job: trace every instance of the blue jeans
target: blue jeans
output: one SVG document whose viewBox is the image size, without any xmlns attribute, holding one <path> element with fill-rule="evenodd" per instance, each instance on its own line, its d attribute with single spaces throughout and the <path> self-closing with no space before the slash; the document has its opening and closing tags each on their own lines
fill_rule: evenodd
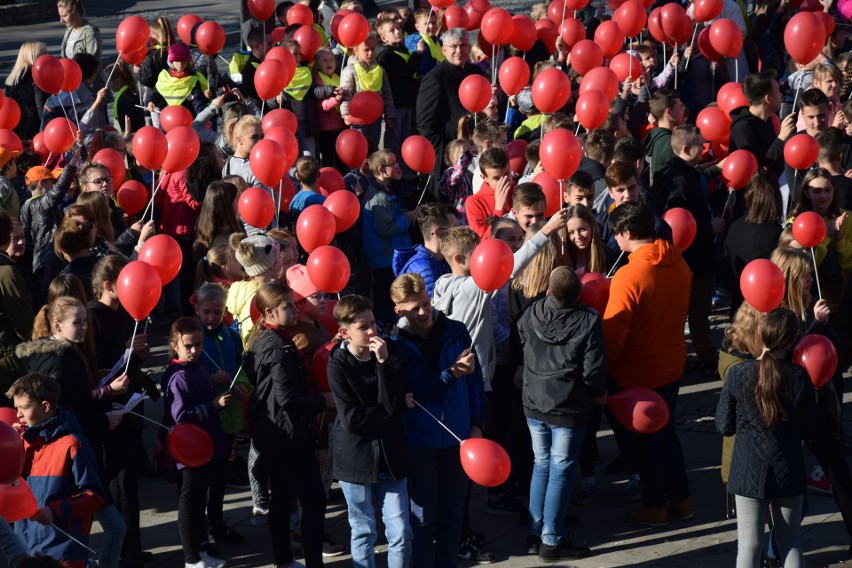
<svg viewBox="0 0 852 568">
<path fill-rule="evenodd" d="M 527 417 L 527 423 L 531 434 L 534 456 L 534 461 L 530 491 L 529 507 L 530 523 L 528 530 L 531 535 L 539 536 L 544 544 L 552 547 L 557 546 L 564 536 L 564 528 L 571 485 L 577 459 L 585 434 L 586 426 L 572 428 L 551 426 L 540 421 Z"/>
<path fill-rule="evenodd" d="M 115 506 L 110 503 L 93 516 L 101 525 L 103 533 L 100 549 L 98 553 L 98 561 L 100 566 L 106 568 L 118 568 L 121 550 L 126 528 L 126 526 L 121 515 Z"/>
<path fill-rule="evenodd" d="M 394 482 L 388 473 L 380 473 L 376 484 L 366 484 L 339 482 L 348 506 L 348 517 L 351 529 L 351 551 L 353 567 L 362 568 L 375 568 L 374 550 L 377 535 L 375 510 L 372 501 L 374 494 L 382 505 L 382 519 L 385 526 L 385 535 L 389 546 L 387 568 L 407 568 L 411 557 L 412 531 L 409 522 L 409 501 L 406 478 Z"/>
</svg>

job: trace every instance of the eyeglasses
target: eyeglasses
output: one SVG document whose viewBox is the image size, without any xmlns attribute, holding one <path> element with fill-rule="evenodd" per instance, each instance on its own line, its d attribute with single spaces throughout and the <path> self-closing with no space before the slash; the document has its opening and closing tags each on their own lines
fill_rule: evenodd
<svg viewBox="0 0 852 568">
<path fill-rule="evenodd" d="M 111 183 L 113 178 L 110 176 L 106 176 L 104 177 L 86 181 L 87 184 L 100 185 L 102 186 Z"/>
<path fill-rule="evenodd" d="M 442 46 L 452 51 L 457 51 L 455 50 L 461 51 L 466 49 L 470 49 L 471 45 L 468 43 L 463 43 L 459 44 L 445 44 Z"/>
</svg>

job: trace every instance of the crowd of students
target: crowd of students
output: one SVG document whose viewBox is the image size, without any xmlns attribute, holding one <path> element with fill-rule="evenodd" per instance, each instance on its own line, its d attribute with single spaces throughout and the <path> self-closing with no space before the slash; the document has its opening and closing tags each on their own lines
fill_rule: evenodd
<svg viewBox="0 0 852 568">
<path fill-rule="evenodd" d="M 595 551 L 569 538 L 567 502 L 583 507 L 596 499 L 597 433 L 605 417 L 622 453 L 606 470 L 628 476 L 624 500 L 640 504 L 627 515 L 634 523 L 659 528 L 694 517 L 683 453 L 675 427 L 679 385 L 685 372 L 724 379 L 715 423 L 723 436 L 722 477 L 736 502 L 739 567 L 804 563 L 799 530 L 805 488 L 834 495 L 852 539 L 852 486 L 840 420 L 847 346 L 852 337 L 852 224 L 846 222 L 850 202 L 850 71 L 845 26 L 837 25 L 819 56 L 808 65 L 787 65 L 780 36 L 794 9 L 787 1 L 750 6 L 724 0 L 722 14 L 740 27 L 747 40 L 737 60 L 714 61 L 690 44 L 671 51 L 646 36 L 626 48 L 641 61 L 641 73 L 621 84 L 602 126 L 581 135 L 582 159 L 576 172 L 554 187 L 540 185 L 542 138 L 559 129 L 579 132 L 573 98 L 559 112 L 540 113 L 530 86 L 509 97 L 496 85 L 483 113 L 468 114 L 457 90 L 465 76 L 490 73 L 517 49 L 487 47 L 462 28 L 443 30 L 442 11 L 427 5 L 382 11 L 364 41 L 350 50 L 337 44 L 329 4 L 309 3 L 323 45 L 306 58 L 284 1 L 269 21 L 247 20 L 228 70 L 178 39 L 163 16 L 150 26 L 153 45 L 141 64 L 102 69 L 100 31 L 85 19 L 80 0 L 58 0 L 58 12 L 67 29 L 59 56 L 76 60 L 84 78 L 75 92 L 49 96 L 33 81 L 33 63 L 47 45 L 26 41 L 6 81 L 5 96 L 21 108 L 14 130 L 26 149 L 0 147 L 0 381 L 28 449 L 25 476 L 40 507 L 34 516 L 0 528 L 0 545 L 13 566 L 87 566 L 87 548 L 48 528 L 52 524 L 86 544 L 93 518 L 103 527 L 99 566 L 138 568 L 150 559 L 138 521 L 143 418 L 112 411 L 138 392 L 163 403 L 165 426 L 196 423 L 213 441 L 212 459 L 202 467 L 187 467 L 169 454 L 163 429 L 156 462 L 162 474 L 176 482 L 179 535 L 187 568 L 222 567 L 216 544 L 240 544 L 245 538 L 224 522 L 223 504 L 228 485 L 251 488 L 252 524 L 266 525 L 276 567 L 316 566 L 347 549 L 324 535 L 324 518 L 333 480 L 338 481 L 348 508 L 353 565 L 374 566 L 378 515 L 384 523 L 389 567 L 495 562 L 469 518 L 471 483 L 461 465 L 457 439 L 484 436 L 506 447 L 515 467 L 505 484 L 487 489 L 486 512 L 526 519 L 529 551 L 545 561 L 584 558 Z M 172 236 L 182 252 L 181 269 L 148 319 L 151 326 L 169 326 L 169 364 L 157 383 L 144 369 L 150 350 L 146 323 L 138 334 L 118 297 L 120 272 L 154 233 Z M 337 168 L 361 205 L 359 220 L 332 242 L 348 257 L 352 278 L 337 301 L 313 283 L 295 225 L 306 208 L 325 203 L 322 167 Z M 252 149 L 264 135 L 263 112 L 278 107 L 293 112 L 299 156 L 289 174 L 298 191 L 266 228 L 242 220 L 236 203 L 248 187 L 266 187 L 253 172 Z M 201 148 L 187 170 L 158 174 L 135 162 L 132 135 L 169 105 L 181 105 L 191 113 Z M 654 434 L 639 434 L 622 424 L 606 405 L 609 396 L 638 386 L 653 389 L 665 400 L 672 418 Z M 754 259 L 770 259 L 785 275 L 783 306 L 763 314 L 742 299 L 738 277 Z M 817 390 L 790 357 L 798 338 L 814 332 L 831 338 L 841 362 L 831 381 Z M 690 119 L 731 78 L 742 78 L 740 103 L 731 109 L 728 145 L 710 144 Z M 284 91 L 264 101 L 255 90 L 255 71 L 275 44 L 289 51 L 299 65 Z M 486 292 L 472 273 L 483 265 L 475 250 L 487 238 L 506 242 L 514 257 L 509 280 Z M 551 47 L 540 38 L 525 55 L 533 80 L 545 70 L 560 69 L 579 87 L 566 42 L 559 34 Z M 32 142 L 51 117 L 81 117 L 71 150 L 45 159 Z M 160 186 L 151 214 L 126 215 L 115 196 L 127 179 Z M 752 153 L 760 168 L 743 191 L 726 191 L 725 155 L 741 148 Z M 824 218 L 828 232 L 810 260 L 788 226 L 807 210 Z M 418 174 L 402 161 L 402 142 L 419 132 L 437 152 L 435 175 Z M 799 131 L 816 139 L 818 160 L 806 173 L 785 164 L 784 143 Z M 349 169 L 337 152 L 337 138 L 350 127 L 362 132 L 370 148 L 364 163 Z M 351 120 L 350 101 L 360 91 L 374 91 L 383 101 L 381 116 L 369 125 Z M 688 211 L 696 225 L 694 241 L 681 251 L 663 217 L 674 207 Z M 713 303 L 730 297 L 730 323 L 721 346 L 710 332 Z M 89 159 L 106 147 L 124 158 L 125 180 Z M 609 10 L 590 5 L 575 14 L 591 39 Z M 586 279 L 609 280 L 609 300 L 597 305 L 584 288 Z M 762 540 L 768 513 L 776 530 L 769 549 Z M 548 5 L 534 4 L 531 19 L 548 19 Z M 803 442 L 819 464 L 806 472 Z M 363 13 L 358 0 L 345 0 L 338 8 Z M 578 462 L 582 480 L 571 492 Z M 247 461 L 238 449 L 249 441 Z"/>
</svg>

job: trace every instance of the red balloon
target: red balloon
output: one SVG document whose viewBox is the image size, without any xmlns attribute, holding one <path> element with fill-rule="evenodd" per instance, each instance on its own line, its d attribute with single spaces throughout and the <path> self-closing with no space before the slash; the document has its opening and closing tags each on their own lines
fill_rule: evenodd
<svg viewBox="0 0 852 568">
<path fill-rule="evenodd" d="M 796 364 L 804 368 L 807 372 L 815 388 L 820 388 L 830 381 L 836 370 L 838 362 L 838 356 L 834 344 L 825 336 L 818 334 L 810 334 L 803 337 L 794 348 L 792 360 Z"/>
<path fill-rule="evenodd" d="M 0 464 L 0 484 L 8 484 L 13 482 L 19 478 L 24 467 L 25 457 L 22 438 L 14 428 L 4 420 L 4 423 L 0 423 L 0 455 L 4 456 Z M 9 409 L 15 416 L 14 423 L 19 421 L 17 419 L 17 414 L 13 409 Z"/>
<path fill-rule="evenodd" d="M 660 21 L 662 30 L 669 39 L 669 43 L 673 43 L 677 45 L 682 45 L 686 43 L 690 40 L 693 30 L 692 23 L 681 4 L 671 3 L 663 6 L 660 12 Z"/>
<path fill-rule="evenodd" d="M 553 0 L 548 6 L 548 10 L 547 14 L 548 18 L 557 25 L 569 16 L 571 12 L 563 0 Z"/>
<path fill-rule="evenodd" d="M 696 22 L 706 22 L 715 19 L 721 14 L 725 0 L 696 0 L 694 6 L 694 17 Z"/>
<path fill-rule="evenodd" d="M 538 174 L 533 178 L 532 182 L 537 184 L 541 187 L 546 199 L 546 207 L 545 216 L 551 216 L 558 212 L 562 205 L 562 198 L 563 198 L 559 181 L 546 171 L 545 171 Z"/>
<path fill-rule="evenodd" d="M 461 441 L 460 450 L 461 462 L 464 470 L 470 479 L 479 485 L 486 487 L 496 487 L 504 483 L 508 478 L 511 472 L 511 461 L 507 452 L 502 446 L 495 442 L 486 438 L 469 438 Z"/>
<path fill-rule="evenodd" d="M 628 37 L 634 37 L 638 36 L 645 26 L 647 19 L 647 13 L 645 8 L 639 0 L 628 0 L 615 10 L 612 17 L 613 21 L 617 23 L 622 33 Z"/>
<path fill-rule="evenodd" d="M 64 72 L 64 78 L 61 90 L 67 92 L 73 92 L 78 88 L 82 80 L 82 73 L 78 63 L 74 59 L 64 58 L 59 60 Z"/>
<path fill-rule="evenodd" d="M 50 154 L 44 143 L 43 134 L 40 132 L 35 134 L 32 141 L 31 145 L 31 149 L 37 153 L 43 162 L 46 161 Z M 0 146 L 4 146 L 2 142 L 0 142 Z"/>
<path fill-rule="evenodd" d="M 742 83 L 730 82 L 722 86 L 717 93 L 717 102 L 719 106 L 728 115 L 735 109 L 744 106 L 750 106 L 743 93 Z"/>
<path fill-rule="evenodd" d="M 657 7 L 651 11 L 648 17 L 648 28 L 653 38 L 662 43 L 669 43 L 670 39 L 663 30 L 661 20 L 661 7 Z"/>
<path fill-rule="evenodd" d="M 529 17 L 524 15 L 516 15 L 512 17 L 512 32 L 509 43 L 520 51 L 529 51 L 533 46 L 537 38 L 535 25 Z"/>
<path fill-rule="evenodd" d="M 574 18 L 566 18 L 564 22 L 560 25 L 560 34 L 567 48 L 572 49 L 575 45 L 581 41 L 586 40 L 586 31 L 582 23 L 578 20 Z"/>
<path fill-rule="evenodd" d="M 294 4 L 287 10 L 286 19 L 288 25 L 292 25 L 296 24 L 310 26 L 314 25 L 314 16 L 312 10 L 307 5 L 301 4 Z M 274 10 L 274 2 L 269 2 L 273 4 L 273 12 Z"/>
<path fill-rule="evenodd" d="M 198 24 L 202 23 L 203 19 L 194 14 L 185 14 L 178 19 L 176 27 L 178 35 L 183 42 L 188 45 L 193 44 L 192 29 Z"/>
<path fill-rule="evenodd" d="M 784 276 L 779 267 L 767 259 L 756 259 L 747 264 L 740 277 L 740 286 L 744 299 L 753 307 L 761 312 L 766 313 L 780 306 L 784 298 L 785 286 Z"/>
<path fill-rule="evenodd" d="M 609 112 L 608 102 L 605 97 L 600 91 L 590 90 L 581 94 L 578 98 L 575 111 L 576 117 L 580 124 L 589 131 L 600 127 L 607 119 Z"/>
<path fill-rule="evenodd" d="M 580 95 L 590 90 L 602 92 L 608 102 L 613 100 L 618 95 L 618 80 L 614 72 L 606 67 L 598 67 L 589 71 L 583 78 L 580 85 Z"/>
<path fill-rule="evenodd" d="M 116 198 L 120 207 L 124 210 L 126 214 L 131 216 L 140 213 L 146 207 L 149 198 L 147 188 L 141 182 L 134 180 L 128 180 L 121 185 L 116 193 Z"/>
<path fill-rule="evenodd" d="M 819 5 L 819 9 L 811 13 L 818 17 L 823 25 L 825 32 L 826 38 L 830 38 L 830 37 L 834 32 L 836 27 L 836 23 L 832 15 L 821 10 L 823 9 L 822 4 L 816 3 Z"/>
<path fill-rule="evenodd" d="M 121 304 L 134 320 L 140 321 L 146 318 L 157 304 L 160 298 L 162 290 L 162 283 L 156 270 L 146 262 L 137 260 L 129 262 L 121 271 L 115 287 Z"/>
<path fill-rule="evenodd" d="M 819 152 L 819 146 L 816 140 L 810 135 L 806 133 L 802 133 L 793 136 L 785 143 L 783 152 L 784 158 L 788 165 L 795 170 L 805 170 L 810 168 L 817 160 Z"/>
<path fill-rule="evenodd" d="M 697 42 L 699 50 L 704 57 L 710 61 L 716 62 L 723 56 L 715 50 L 712 45 L 710 39 L 710 29 L 705 27 L 698 35 Z"/>
<path fill-rule="evenodd" d="M 6 129 L 0 129 L 0 146 L 8 150 L 15 152 L 23 152 L 23 144 L 20 139 L 14 131 Z"/>
<path fill-rule="evenodd" d="M 790 56 L 798 63 L 805 65 L 809 63 L 818 56 L 825 44 L 826 38 L 825 29 L 819 17 L 810 12 L 798 12 L 787 22 L 784 32 L 784 44 Z"/>
<path fill-rule="evenodd" d="M 429 0 L 430 5 L 437 10 L 438 9 L 445 8 L 453 4 L 454 0 Z"/>
<path fill-rule="evenodd" d="M 733 58 L 737 57 L 742 49 L 743 41 L 743 36 L 741 30 L 732 20 L 725 18 L 721 18 L 714 22 L 710 28 L 710 42 L 715 51 L 726 57 Z"/>
<path fill-rule="evenodd" d="M 556 112 L 563 108 L 567 103 L 571 93 L 571 84 L 569 78 L 561 69 L 551 68 L 543 71 L 534 79 L 531 92 L 534 105 L 541 113 L 551 113 Z"/>
<path fill-rule="evenodd" d="M 528 142 L 522 139 L 515 139 L 507 145 L 506 152 L 508 158 L 511 171 L 520 176 L 523 172 L 527 164 L 525 152 Z"/>
<path fill-rule="evenodd" d="M 63 117 L 59 117 L 51 120 L 46 126 L 43 132 L 44 142 L 49 151 L 54 154 L 60 154 L 69 150 L 74 142 L 77 134 L 77 128 L 72 121 Z"/>
<path fill-rule="evenodd" d="M 150 28 L 146 20 L 139 16 L 127 16 L 119 25 L 116 31 L 116 48 L 119 53 L 128 53 L 138 51 L 147 45 L 150 34 Z"/>
<path fill-rule="evenodd" d="M 291 168 L 297 159 L 299 154 L 298 141 L 294 133 L 285 127 L 274 127 L 264 134 L 264 140 L 268 140 L 276 142 L 284 151 L 283 168 L 285 172 Z"/>
<path fill-rule="evenodd" d="M 384 111 L 384 106 L 382 97 L 378 93 L 371 91 L 361 91 L 353 96 L 349 105 L 349 119 L 351 124 L 358 125 L 368 125 L 377 121 L 382 115 Z"/>
<path fill-rule="evenodd" d="M 210 435 L 200 426 L 193 424 L 175 424 L 166 437 L 167 448 L 175 461 L 187 467 L 194 468 L 202 467 L 211 461 L 213 453 L 213 444 Z"/>
<path fill-rule="evenodd" d="M 38 506 L 31 489 L 23 478 L 19 478 L 8 484 L 0 485 L 0 514 L 6 523 L 11 523 L 32 517 L 38 511 Z"/>
<path fill-rule="evenodd" d="M 344 8 L 337 11 L 333 17 L 331 22 L 331 26 L 332 36 L 337 43 L 341 43 L 340 38 L 338 32 L 340 24 L 345 17 L 353 12 L 352 10 Z"/>
<path fill-rule="evenodd" d="M 343 177 L 337 169 L 330 167 L 321 167 L 318 183 L 318 190 L 321 195 L 325 196 L 329 196 L 334 193 L 345 189 L 345 185 Z"/>
<path fill-rule="evenodd" d="M 800 213 L 795 219 L 792 226 L 792 232 L 796 241 L 804 247 L 808 248 L 817 246 L 824 241 L 827 233 L 826 223 L 820 215 L 812 211 Z"/>
<path fill-rule="evenodd" d="M 155 269 L 163 286 L 166 285 L 176 277 L 180 269 L 182 262 L 182 253 L 180 247 L 175 239 L 169 235 L 159 234 L 151 237 L 145 241 L 140 250 L 138 259 L 147 263 Z"/>
<path fill-rule="evenodd" d="M 219 23 L 212 21 L 206 21 L 197 28 L 195 35 L 196 44 L 199 50 L 206 55 L 211 56 L 217 55 L 224 46 L 226 38 L 224 30 Z"/>
<path fill-rule="evenodd" d="M 335 216 L 327 209 L 321 205 L 315 204 L 304 209 L 297 219 L 296 232 L 297 238 L 303 249 L 309 253 L 320 247 L 329 245 L 334 237 L 336 226 Z"/>
<path fill-rule="evenodd" d="M 484 16 L 485 12 L 481 11 L 475 9 L 473 4 L 469 2 L 464 8 L 466 13 L 468 17 L 468 23 L 466 27 L 467 30 L 470 31 L 476 30 L 480 28 L 482 20 Z"/>
<path fill-rule="evenodd" d="M 329 384 L 327 365 L 328 366 L 331 350 L 337 345 L 337 341 L 331 341 L 318 348 L 314 353 L 311 364 L 312 376 L 318 387 L 320 392 L 331 392 Z M 337 335 L 338 330 L 337 328 L 332 335 Z M 326 305 L 326 313 L 330 310 Z"/>
<path fill-rule="evenodd" d="M 119 185 L 124 181 L 126 170 L 123 155 L 111 148 L 103 148 L 92 157 L 92 162 L 103 165 L 107 167 L 113 180 L 115 185 Z"/>
<path fill-rule="evenodd" d="M 483 15 L 480 32 L 489 43 L 495 46 L 502 46 L 508 43 L 512 37 L 514 29 L 512 17 L 509 12 L 502 8 L 492 8 Z"/>
<path fill-rule="evenodd" d="M 302 57 L 302 61 L 309 63 L 314 60 L 314 56 L 319 48 L 322 47 L 322 39 L 319 34 L 319 32 L 315 30 L 313 26 L 302 26 L 293 34 L 293 38 L 299 45 L 302 49 L 301 53 Z M 343 29 L 342 23 L 340 28 Z"/>
<path fill-rule="evenodd" d="M 273 98 L 282 92 L 289 82 L 286 82 L 287 69 L 284 63 L 276 59 L 265 59 L 257 68 L 254 77 L 254 85 L 259 97 L 264 100 Z"/>
<path fill-rule="evenodd" d="M 514 265 L 514 257 L 508 244 L 498 239 L 487 239 L 477 245 L 472 254 L 470 264 L 470 271 L 475 283 L 485 292 L 491 292 L 500 288 L 510 279 Z"/>
<path fill-rule="evenodd" d="M 418 135 L 414 135 L 407 137 L 402 146 L 401 151 L 403 160 L 409 168 L 421 174 L 427 174 L 433 172 L 436 158 L 434 147 L 425 137 Z"/>
<path fill-rule="evenodd" d="M 141 166 L 149 170 L 154 171 L 160 168 L 167 157 L 168 151 L 168 142 L 165 135 L 157 128 L 152 126 L 144 126 L 137 131 L 133 138 L 132 147 L 134 158 Z"/>
<path fill-rule="evenodd" d="M 270 40 L 271 39 L 272 44 L 276 45 L 281 43 L 285 38 L 286 32 L 286 28 L 282 26 L 278 26 L 272 29 Z"/>
<path fill-rule="evenodd" d="M 610 60 L 609 67 L 615 74 L 618 81 L 623 82 L 630 79 L 638 78 L 642 73 L 642 66 L 640 60 L 636 57 L 627 53 L 619 53 Z"/>
<path fill-rule="evenodd" d="M 682 251 L 687 250 L 691 245 L 696 237 L 697 229 L 697 225 L 693 215 L 690 211 L 684 208 L 677 207 L 667 210 L 663 216 L 663 220 L 671 227 L 674 245 Z"/>
<path fill-rule="evenodd" d="M 257 19 L 263 21 L 271 18 L 275 11 L 275 4 L 274 0 L 247 0 L 247 6 L 250 13 Z M 288 14 L 288 25 L 289 23 L 289 11 Z"/>
<path fill-rule="evenodd" d="M 276 185 L 283 176 L 286 171 L 284 162 L 286 157 L 284 150 L 281 145 L 274 141 L 269 139 L 262 139 L 255 144 L 251 151 L 249 160 L 252 172 L 259 181 L 268 186 Z"/>
<path fill-rule="evenodd" d="M 526 61 L 519 57 L 515 56 L 506 59 L 500 67 L 498 74 L 498 79 L 501 89 L 508 95 L 516 95 L 529 84 L 530 76 L 530 70 Z"/>
<path fill-rule="evenodd" d="M 18 103 L 14 99 L 6 97 L 2 106 L 0 106 L 0 128 L 9 129 L 14 129 L 20 121 L 21 113 Z"/>
<path fill-rule="evenodd" d="M 179 126 L 183 126 L 190 127 L 194 118 L 188 109 L 181 105 L 168 105 L 160 112 L 160 126 L 166 133 Z"/>
<path fill-rule="evenodd" d="M 351 168 L 357 168 L 361 166 L 366 159 L 368 152 L 368 144 L 363 134 L 355 129 L 346 129 L 338 135 L 335 146 L 336 153 L 342 162 Z"/>
<path fill-rule="evenodd" d="M 275 215 L 275 204 L 272 196 L 266 189 L 259 187 L 253 187 L 247 189 L 240 195 L 238 205 L 239 214 L 242 219 L 252 227 L 261 228 L 266 228 L 272 221 Z"/>
<path fill-rule="evenodd" d="M 741 189 L 747 185 L 753 176 L 757 173 L 758 165 L 756 158 L 750 151 L 742 149 L 731 152 L 725 160 L 725 164 L 722 172 L 722 176 L 729 188 L 736 189 Z"/>
<path fill-rule="evenodd" d="M 323 206 L 331 212 L 335 219 L 335 233 L 339 233 L 345 231 L 353 226 L 359 217 L 361 208 L 360 202 L 354 193 L 344 189 L 333 193 L 324 201 Z"/>
<path fill-rule="evenodd" d="M 600 47 L 604 56 L 611 57 L 620 51 L 624 42 L 624 34 L 615 21 L 609 20 L 601 23 L 597 28 L 594 34 L 594 40 Z"/>
<path fill-rule="evenodd" d="M 44 92 L 55 95 L 61 91 L 64 83 L 64 70 L 63 66 L 58 59 L 48 54 L 43 54 L 36 59 L 32 67 L 32 73 L 33 79 L 38 87 Z"/>
<path fill-rule="evenodd" d="M 174 128 L 166 134 L 166 138 L 168 150 L 166 158 L 162 165 L 164 171 L 172 173 L 186 169 L 194 162 L 198 155 L 200 148 L 200 142 L 197 134 L 192 128 L 185 126 L 179 126 Z"/>
<path fill-rule="evenodd" d="M 472 74 L 463 79 L 459 87 L 459 98 L 465 109 L 472 113 L 477 113 L 483 111 L 490 103 L 492 95 L 491 85 L 488 80 L 484 76 L 477 74 Z"/>
<path fill-rule="evenodd" d="M 601 46 L 591 40 L 583 39 L 576 43 L 572 48 L 570 52 L 570 58 L 571 66 L 579 75 L 583 76 L 593 69 L 601 66 L 603 62 L 604 54 Z"/>
<path fill-rule="evenodd" d="M 295 133 L 297 129 L 297 120 L 295 116 L 290 110 L 281 108 L 283 109 L 274 109 L 268 112 L 263 118 L 262 125 L 263 131 L 265 134 L 274 128 L 279 127 L 283 127 Z"/>
<path fill-rule="evenodd" d="M 6 407 L 0 407 L 0 421 L 1 421 L 11 427 L 15 424 L 19 423 L 17 412 L 14 408 Z M 16 430 L 16 436 L 21 439 Z"/>
<path fill-rule="evenodd" d="M 705 139 L 712 142 L 719 142 L 727 140 L 730 136 L 730 131 L 731 121 L 722 109 L 718 107 L 706 107 L 697 114 L 696 123 Z"/>
<path fill-rule="evenodd" d="M 310 254 L 306 264 L 307 273 L 310 280 L 319 290 L 329 293 L 338 293 L 347 285 L 350 275 L 350 265 L 345 255 L 338 249 L 331 246 L 320 246 Z"/>
<path fill-rule="evenodd" d="M 592 272 L 586 272 L 580 279 L 582 286 L 579 298 L 580 301 L 595 309 L 599 314 L 604 315 L 610 294 L 610 282 L 607 278 L 600 274 Z"/>
<path fill-rule="evenodd" d="M 443 28 L 447 30 L 455 28 L 463 28 L 467 29 L 470 19 L 467 13 L 463 7 L 456 5 L 450 5 L 444 10 L 442 18 Z"/>
<path fill-rule="evenodd" d="M 337 33 L 341 44 L 350 48 L 354 48 L 364 42 L 369 33 L 370 29 L 369 23 L 363 15 L 353 12 L 342 19 L 339 25 Z"/>
<path fill-rule="evenodd" d="M 540 158 L 542 166 L 546 172 L 555 178 L 563 180 L 573 175 L 579 166 L 582 155 L 582 148 L 574 134 L 565 129 L 556 129 L 547 133 L 542 139 L 540 149 Z"/>
<path fill-rule="evenodd" d="M 140 65 L 144 59 L 148 52 L 147 45 L 141 49 L 134 52 L 122 53 L 120 55 L 121 60 L 130 65 Z M 65 61 L 64 59 L 61 61 Z"/>
<path fill-rule="evenodd" d="M 624 427 L 636 433 L 645 434 L 650 434 L 660 431 L 668 422 L 670 418 L 670 412 L 665 399 L 654 390 L 642 387 L 634 387 L 614 394 L 609 397 L 607 404 L 612 413 Z"/>
<path fill-rule="evenodd" d="M 339 330 L 339 326 L 333 316 L 334 307 L 337 303 L 337 300 L 333 300 L 329 299 L 326 304 L 326 309 L 323 314 L 318 320 L 321 326 L 328 331 L 329 335 L 334 336 L 338 334 Z"/>
<path fill-rule="evenodd" d="M 279 81 L 283 82 L 284 86 L 289 84 L 295 74 L 295 71 L 298 65 L 292 53 L 286 48 L 279 46 L 275 46 L 268 51 L 264 61 L 271 60 L 276 60 L 280 62 L 285 66 L 283 76 Z M 279 110 L 287 110 L 285 109 L 276 109 Z"/>
</svg>

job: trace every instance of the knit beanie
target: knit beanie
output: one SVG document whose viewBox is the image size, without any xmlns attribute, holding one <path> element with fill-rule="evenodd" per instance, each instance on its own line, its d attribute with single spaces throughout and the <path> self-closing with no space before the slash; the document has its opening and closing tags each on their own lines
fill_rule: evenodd
<svg viewBox="0 0 852 568">
<path fill-rule="evenodd" d="M 257 276 L 269 270 L 275 263 L 280 253 L 280 246 L 276 240 L 264 235 L 255 235 L 240 240 L 236 246 L 232 243 L 235 253 L 236 259 L 244 269 L 248 276 Z"/>
<path fill-rule="evenodd" d="M 176 42 L 169 47 L 168 54 L 168 62 L 171 63 L 175 61 L 187 61 L 191 59 L 190 55 L 190 51 L 187 45 L 182 42 Z"/>
</svg>

